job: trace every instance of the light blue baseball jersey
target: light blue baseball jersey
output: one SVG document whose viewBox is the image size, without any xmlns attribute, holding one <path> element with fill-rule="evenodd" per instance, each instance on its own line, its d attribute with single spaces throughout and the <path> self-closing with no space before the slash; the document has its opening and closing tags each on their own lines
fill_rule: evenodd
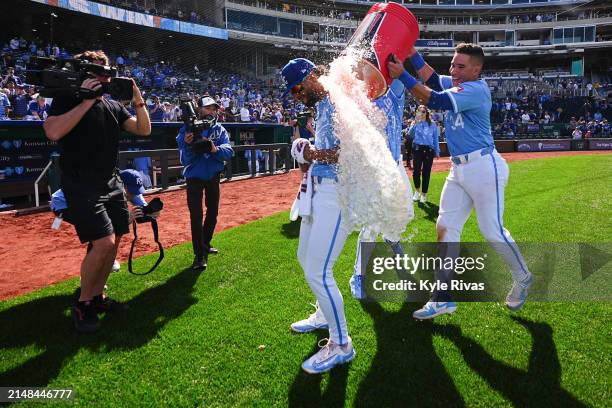
<svg viewBox="0 0 612 408">
<path fill-rule="evenodd" d="M 412 124 L 408 132 L 413 139 L 413 144 L 418 145 L 425 145 L 430 147 L 435 150 L 436 155 L 440 155 L 439 146 L 439 132 L 438 127 L 434 121 L 429 125 L 426 121 L 422 121 L 417 124 Z"/>
<path fill-rule="evenodd" d="M 327 95 L 325 98 L 318 102 L 316 107 L 317 111 L 315 122 L 315 147 L 317 150 L 326 149 L 332 149 L 339 146 L 340 142 L 334 131 L 333 117 L 335 109 Z M 321 163 L 315 161 L 312 170 L 312 176 L 317 176 L 327 178 L 337 178 L 337 165 Z"/>
<path fill-rule="evenodd" d="M 405 87 L 402 82 L 398 80 L 394 80 L 386 94 L 375 100 L 375 105 L 384 112 L 388 121 L 385 130 L 388 141 L 388 146 L 395 161 L 400 160 L 402 137 L 402 119 L 405 101 L 404 94 Z"/>
<path fill-rule="evenodd" d="M 490 113 L 492 104 L 490 90 L 487 83 L 483 80 L 463 82 L 456 87 L 452 87 L 452 80 L 450 76 L 440 76 L 440 84 L 445 93 L 450 96 L 454 109 L 447 112 L 445 120 L 445 136 L 451 156 L 455 156 L 468 153 L 488 147 L 494 147 L 494 143 L 490 123 Z"/>
</svg>

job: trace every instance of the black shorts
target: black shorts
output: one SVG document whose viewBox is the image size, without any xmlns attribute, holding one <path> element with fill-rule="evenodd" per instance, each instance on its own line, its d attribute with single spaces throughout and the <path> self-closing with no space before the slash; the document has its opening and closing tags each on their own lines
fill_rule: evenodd
<svg viewBox="0 0 612 408">
<path fill-rule="evenodd" d="M 93 241 L 112 235 L 123 235 L 129 232 L 129 212 L 123 188 L 123 184 L 118 172 L 106 181 L 63 173 L 61 184 L 68 208 L 64 213 L 64 219 L 74 225 L 81 243 Z"/>
</svg>

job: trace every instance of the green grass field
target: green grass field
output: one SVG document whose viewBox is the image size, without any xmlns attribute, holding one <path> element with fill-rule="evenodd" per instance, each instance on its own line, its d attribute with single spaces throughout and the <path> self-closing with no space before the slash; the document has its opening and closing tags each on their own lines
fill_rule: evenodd
<svg viewBox="0 0 612 408">
<path fill-rule="evenodd" d="M 78 279 L 73 279 L 0 304 L 0 386 L 46 386 L 56 388 L 74 387 L 78 405 L 87 406 L 377 406 L 609 406 L 611 400 L 612 306 L 608 303 L 528 303 L 520 312 L 510 313 L 502 303 L 464 303 L 453 316 L 444 316 L 432 322 L 415 322 L 410 315 L 420 304 L 361 303 L 351 298 L 348 284 L 356 249 L 356 234 L 351 235 L 334 271 L 345 299 L 348 325 L 358 355 L 352 363 L 316 377 L 302 372 L 299 364 L 317 349 L 317 341 L 327 333 L 293 335 L 288 324 L 310 314 L 313 299 L 296 258 L 299 224 L 289 222 L 287 212 L 217 234 L 214 242 L 222 253 L 211 258 L 208 270 L 201 274 L 189 270 L 193 255 L 189 244 L 171 248 L 160 268 L 146 277 L 131 276 L 124 269 L 109 279 L 110 295 L 129 303 L 128 313 L 104 317 L 102 332 L 89 336 L 77 335 L 72 328 L 69 313 Z M 612 229 L 611 155 L 552 158 L 512 163 L 510 181 L 507 190 L 505 224 L 518 242 L 609 242 Z M 407 232 L 416 241 L 434 241 L 437 205 L 418 206 L 416 219 Z M 473 216 L 465 227 L 463 241 L 482 241 Z M 429 199 L 436 204 L 446 174 L 434 174 Z M 140 259 L 136 267 L 143 269 L 155 259 L 151 256 Z"/>
</svg>

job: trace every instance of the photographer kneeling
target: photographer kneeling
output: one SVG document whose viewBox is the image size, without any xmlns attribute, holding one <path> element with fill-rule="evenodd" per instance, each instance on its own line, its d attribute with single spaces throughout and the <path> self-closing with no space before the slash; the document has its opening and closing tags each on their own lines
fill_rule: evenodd
<svg viewBox="0 0 612 408">
<path fill-rule="evenodd" d="M 79 300 L 72 310 L 72 314 L 76 329 L 80 332 L 95 332 L 101 327 L 97 314 L 100 310 L 108 310 L 104 304 L 112 301 L 103 295 L 103 291 L 115 258 L 120 236 L 129 231 L 129 214 L 118 167 L 119 137 L 122 129 L 139 136 L 148 136 L 151 132 L 150 120 L 139 88 L 132 80 L 132 100 L 136 110 L 136 118 L 132 117 L 120 102 L 105 99 L 101 96 L 104 83 L 111 83 L 111 78 L 104 69 L 94 72 L 87 72 L 77 96 L 73 90 L 58 92 L 54 95 L 48 118 L 43 125 L 47 138 L 59 142 L 62 149 L 60 164 L 62 174 L 61 188 L 72 214 L 72 222 L 82 243 L 92 242 L 92 248 L 85 257 L 81 265 L 81 287 Z M 87 51 L 74 57 L 98 65 L 102 68 L 108 64 L 108 57 L 101 51 Z"/>
<path fill-rule="evenodd" d="M 154 199 L 149 207 L 143 195 L 145 191 L 142 179 L 138 171 L 130 169 L 120 171 L 120 176 L 124 186 L 124 191 L 127 201 L 131 202 L 133 206 L 131 211 L 129 211 L 129 223 L 147 221 L 146 216 L 151 217 L 148 219 L 157 219 L 163 206 L 163 204 L 159 198 Z M 56 216 L 52 229 L 59 229 L 61 222 L 65 221 L 73 225 L 73 218 L 72 213 L 68 207 L 63 191 L 60 189 L 51 195 L 51 208 Z M 107 297 L 107 301 L 103 304 L 96 304 L 98 311 L 106 311 L 110 310 L 121 309 L 123 306 Z M 86 248 L 89 253 L 93 247 L 91 240 Z M 116 246 L 118 247 L 122 236 L 116 236 Z M 113 265 L 112 271 L 115 272 L 119 271 L 120 267 Z M 115 259 L 115 265 L 120 264 Z"/>
<path fill-rule="evenodd" d="M 183 175 L 186 179 L 187 189 L 187 201 L 190 214 L 192 243 L 195 257 L 192 268 L 196 270 L 204 270 L 207 266 L 208 254 L 219 252 L 210 245 L 217 221 L 220 193 L 220 175 L 224 170 L 224 162 L 231 159 L 233 152 L 226 129 L 217 121 L 219 106 L 211 97 L 205 97 L 198 101 L 198 109 L 200 120 L 191 117 L 191 125 L 185 124 L 180 130 L 176 138 L 180 153 L 180 162 L 184 166 Z M 203 211 L 202 200 L 205 192 L 206 216 L 202 225 Z M 183 109 L 184 113 L 189 109 Z"/>
</svg>

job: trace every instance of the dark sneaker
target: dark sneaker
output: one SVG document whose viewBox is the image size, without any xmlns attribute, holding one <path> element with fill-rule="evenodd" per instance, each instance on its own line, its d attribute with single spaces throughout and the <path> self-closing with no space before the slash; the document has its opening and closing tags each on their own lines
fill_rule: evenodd
<svg viewBox="0 0 612 408">
<path fill-rule="evenodd" d="M 195 270 L 205 270 L 207 266 L 207 262 L 206 258 L 202 258 L 202 259 L 196 257 L 192 265 L 192 269 Z"/>
<path fill-rule="evenodd" d="M 87 302 L 78 302 L 72 309 L 72 316 L 76 330 L 80 333 L 93 333 L 100 329 L 101 325 L 96 312 L 96 309 L 91 300 Z"/>
<path fill-rule="evenodd" d="M 116 312 L 124 311 L 128 309 L 127 305 L 104 295 L 98 295 L 93 298 L 92 302 L 95 308 L 97 313 Z"/>
<path fill-rule="evenodd" d="M 208 249 L 208 253 L 211 254 L 218 254 L 218 252 L 219 252 L 217 248 L 211 247 L 209 248 Z"/>
</svg>

